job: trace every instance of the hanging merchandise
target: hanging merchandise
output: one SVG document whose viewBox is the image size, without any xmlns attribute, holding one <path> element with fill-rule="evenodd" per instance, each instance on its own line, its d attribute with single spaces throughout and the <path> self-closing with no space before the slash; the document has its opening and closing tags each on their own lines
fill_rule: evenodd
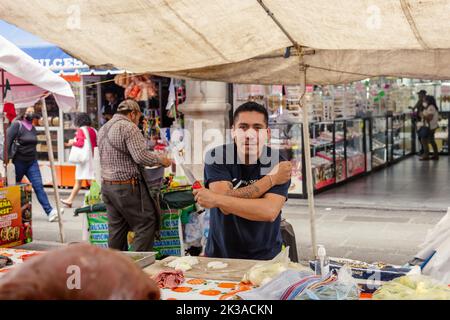
<svg viewBox="0 0 450 320">
<path fill-rule="evenodd" d="M 151 98 L 157 96 L 157 88 L 155 83 L 151 79 L 151 74 L 132 75 L 124 73 L 115 76 L 114 80 L 115 84 L 124 88 L 125 88 L 125 98 L 134 100 L 139 101 L 147 101 Z"/>
</svg>

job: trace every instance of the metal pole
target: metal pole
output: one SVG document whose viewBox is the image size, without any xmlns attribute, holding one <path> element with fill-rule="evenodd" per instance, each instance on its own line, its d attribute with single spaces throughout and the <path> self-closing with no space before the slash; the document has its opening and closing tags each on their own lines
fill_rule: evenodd
<svg viewBox="0 0 450 320">
<path fill-rule="evenodd" d="M 302 92 L 299 103 L 303 111 L 303 128 L 304 150 L 306 169 L 306 183 L 308 198 L 308 202 L 310 217 L 310 225 L 313 253 L 313 257 L 316 258 L 317 254 L 315 218 L 314 195 L 312 172 L 310 142 L 309 131 L 308 106 L 304 101 L 304 97 L 306 90 L 306 72 L 307 66 L 303 62 L 303 55 L 308 54 L 314 54 L 314 51 L 306 52 L 295 40 L 283 26 L 262 0 L 257 0 L 261 6 L 273 21 L 290 41 L 296 50 L 296 54 L 299 58 L 299 65 L 300 83 Z"/>
<path fill-rule="evenodd" d="M 2 111 L 0 116 L 3 133 L 3 144 L 4 148 L 3 157 L 3 164 L 5 176 L 6 178 L 6 173 L 7 173 L 6 169 L 8 161 L 8 157 L 7 136 L 7 130 L 8 124 L 5 119 L 6 119 L 4 111 L 4 94 L 5 88 L 4 73 L 4 69 L 0 69 L 1 71 L 1 78 L 2 90 L 1 94 L 2 100 L 1 98 Z"/>
<path fill-rule="evenodd" d="M 304 150 L 306 170 L 306 185 L 308 201 L 308 205 L 310 217 L 310 228 L 313 258 L 317 257 L 316 230 L 314 193 L 313 182 L 311 159 L 310 134 L 309 133 L 308 106 L 305 102 L 306 82 L 306 68 L 302 69 L 304 70 L 300 70 L 301 78 L 300 84 L 302 93 L 300 100 L 300 105 L 303 111 L 303 124 Z"/>
<path fill-rule="evenodd" d="M 54 160 L 53 148 L 50 133 L 48 120 L 47 109 L 46 105 L 45 98 L 41 98 L 42 106 L 42 110 L 45 128 L 46 138 L 48 149 L 48 155 L 50 163 L 52 175 L 52 179 L 55 196 L 56 206 L 58 217 L 59 231 L 61 244 L 65 242 L 64 232 L 62 218 L 60 210 L 60 200 L 58 187 L 55 167 Z"/>
</svg>

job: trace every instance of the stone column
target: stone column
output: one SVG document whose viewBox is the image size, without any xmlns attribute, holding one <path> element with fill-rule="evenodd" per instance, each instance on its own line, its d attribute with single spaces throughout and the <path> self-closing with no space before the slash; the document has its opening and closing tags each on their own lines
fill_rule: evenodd
<svg viewBox="0 0 450 320">
<path fill-rule="evenodd" d="M 190 169 L 196 178 L 203 180 L 203 168 L 204 156 L 206 152 L 213 147 L 227 142 L 226 131 L 229 127 L 229 111 L 231 107 L 227 100 L 228 88 L 227 84 L 222 82 L 202 81 L 186 80 L 186 102 L 179 106 L 179 110 L 184 114 L 185 124 L 185 139 L 190 135 L 190 139 L 186 139 L 186 167 Z"/>
</svg>

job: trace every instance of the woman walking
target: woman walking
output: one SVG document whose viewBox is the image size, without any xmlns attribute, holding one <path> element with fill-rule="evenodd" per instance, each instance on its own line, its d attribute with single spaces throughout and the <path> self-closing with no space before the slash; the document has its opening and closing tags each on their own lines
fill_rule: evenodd
<svg viewBox="0 0 450 320">
<path fill-rule="evenodd" d="M 30 182 L 38 199 L 48 218 L 49 222 L 54 222 L 58 220 L 57 210 L 52 207 L 49 201 L 43 186 L 42 178 L 37 159 L 37 132 L 32 122 L 36 117 L 34 107 L 28 107 L 25 112 L 14 121 L 7 131 L 7 143 L 9 157 L 15 165 L 16 177 L 16 182 L 20 183 L 25 175 Z"/>
<path fill-rule="evenodd" d="M 89 146 L 90 153 L 87 161 L 76 164 L 75 179 L 75 184 L 69 198 L 60 201 L 67 207 L 72 207 L 73 201 L 82 187 L 82 182 L 86 180 L 90 183 L 95 178 L 94 173 L 93 155 L 94 149 L 97 145 L 97 131 L 91 126 L 92 124 L 91 119 L 87 113 L 79 113 L 75 119 L 75 126 L 78 128 L 76 132 L 75 140 L 72 140 L 66 145 L 77 148 L 84 148 L 86 142 Z"/>
</svg>

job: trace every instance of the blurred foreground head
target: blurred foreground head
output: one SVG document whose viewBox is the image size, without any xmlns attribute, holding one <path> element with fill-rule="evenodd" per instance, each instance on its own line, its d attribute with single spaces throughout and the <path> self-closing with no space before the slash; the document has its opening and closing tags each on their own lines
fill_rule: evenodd
<svg viewBox="0 0 450 320">
<path fill-rule="evenodd" d="M 33 258 L 21 265 L 17 266 L 0 278 L 0 300 L 10 299 L 49 300 L 123 300 L 155 300 L 160 298 L 160 292 L 155 282 L 147 275 L 129 258 L 116 251 L 98 248 L 87 244 L 76 244 L 48 252 Z"/>
</svg>

